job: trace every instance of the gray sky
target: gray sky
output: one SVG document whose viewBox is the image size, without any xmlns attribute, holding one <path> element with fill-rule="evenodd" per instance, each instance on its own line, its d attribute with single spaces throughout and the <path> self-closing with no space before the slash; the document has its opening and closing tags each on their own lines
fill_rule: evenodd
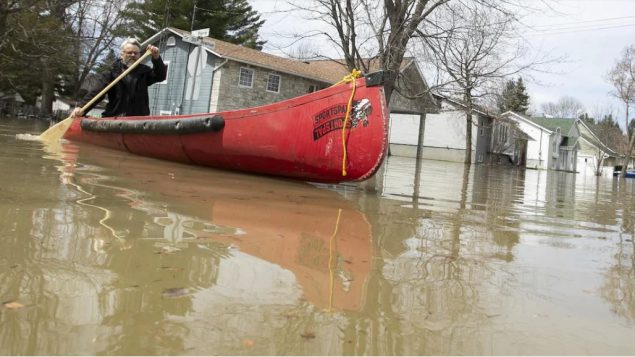
<svg viewBox="0 0 635 357">
<path fill-rule="evenodd" d="M 551 8 L 535 12 L 525 20 L 532 27 L 523 34 L 536 52 L 546 53 L 555 58 L 566 57 L 565 62 L 550 65 L 546 74 L 534 73 L 535 81 L 526 79 L 533 109 L 538 110 L 542 102 L 556 102 L 561 96 L 571 96 L 582 102 L 590 115 L 613 111 L 623 126 L 624 107 L 608 94 L 612 88 L 605 78 L 606 74 L 618 58 L 625 47 L 635 43 L 635 0 L 552 0 L 547 2 Z M 263 39 L 269 41 L 264 50 L 272 53 L 281 54 L 281 48 L 293 41 L 288 36 L 324 26 L 320 22 L 303 19 L 301 14 L 285 11 L 290 8 L 286 0 L 249 0 L 253 7 L 267 20 L 261 32 Z M 328 55 L 337 56 L 330 45 L 325 40 L 312 42 L 311 47 L 318 47 Z M 543 2 L 527 0 L 527 5 L 536 7 L 544 6 Z"/>
</svg>

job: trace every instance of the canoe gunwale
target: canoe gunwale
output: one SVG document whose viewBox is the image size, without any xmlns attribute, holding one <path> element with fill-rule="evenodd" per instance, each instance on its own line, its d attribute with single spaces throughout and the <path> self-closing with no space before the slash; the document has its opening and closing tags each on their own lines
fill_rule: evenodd
<svg viewBox="0 0 635 357">
<path fill-rule="evenodd" d="M 191 134 L 209 132 L 216 132 L 222 130 L 226 123 L 221 115 L 208 115 L 200 117 L 171 119 L 124 120 L 118 119 L 107 120 L 99 119 L 82 118 L 80 123 L 81 129 L 88 131 L 110 133 L 162 135 L 187 134 Z"/>
</svg>

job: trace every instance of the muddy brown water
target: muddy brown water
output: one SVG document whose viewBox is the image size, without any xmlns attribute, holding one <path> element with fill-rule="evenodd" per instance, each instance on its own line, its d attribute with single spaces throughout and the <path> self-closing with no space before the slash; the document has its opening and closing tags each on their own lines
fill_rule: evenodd
<svg viewBox="0 0 635 357">
<path fill-rule="evenodd" d="M 49 150 L 37 141 L 16 140 L 16 134 L 39 134 L 48 126 L 43 121 L 0 119 L 0 355 L 533 355 L 633 355 L 635 330 L 635 181 L 567 173 L 463 165 L 452 163 L 389 157 L 384 174 L 377 178 L 384 188 L 373 194 L 352 185 L 318 185 L 175 164 L 71 142 Z"/>
</svg>

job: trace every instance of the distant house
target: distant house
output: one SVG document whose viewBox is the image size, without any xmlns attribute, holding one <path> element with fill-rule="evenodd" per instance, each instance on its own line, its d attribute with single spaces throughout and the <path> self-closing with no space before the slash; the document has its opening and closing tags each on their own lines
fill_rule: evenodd
<svg viewBox="0 0 635 357">
<path fill-rule="evenodd" d="M 59 118 L 68 114 L 76 105 L 76 101 L 68 98 L 64 98 L 56 94 L 54 100 L 52 104 L 52 113 L 54 116 Z M 40 95 L 36 100 L 36 107 L 41 111 L 41 102 L 42 98 Z"/>
<path fill-rule="evenodd" d="M 21 111 L 23 107 L 25 102 L 21 95 L 17 92 L 13 91 L 8 91 L 6 92 L 0 92 L 0 117 L 7 115 L 17 115 Z"/>
<path fill-rule="evenodd" d="M 463 162 L 465 158 L 467 125 L 465 110 L 465 105 L 458 101 L 439 95 L 433 95 L 439 106 L 439 113 L 430 113 L 425 116 L 423 135 L 421 158 L 457 162 Z M 419 138 L 419 122 L 416 117 L 409 117 L 400 118 L 393 115 L 390 134 L 391 154 L 399 156 L 415 157 Z M 493 117 L 477 108 L 472 110 L 472 163 L 487 163 L 490 144 L 490 140 Z"/>
<path fill-rule="evenodd" d="M 595 125 L 586 123 L 586 122 L 577 118 L 576 124 L 580 133 L 579 140 L 578 162 L 577 167 L 578 172 L 592 174 L 601 173 L 603 167 L 611 167 L 611 171 L 615 165 L 621 164 L 618 159 L 621 155 L 607 145 L 610 144 L 602 141 L 596 132 Z"/>
<path fill-rule="evenodd" d="M 499 154 L 509 154 L 509 148 L 520 136 L 503 135 L 508 132 L 513 124 L 514 130 L 522 132 L 526 137 L 519 139 L 528 140 L 524 158 L 525 166 L 529 168 L 557 170 L 575 172 L 577 165 L 577 155 L 579 148 L 578 140 L 580 133 L 574 119 L 541 118 L 533 118 L 509 111 L 500 115 L 500 120 L 495 121 L 492 139 L 492 151 Z"/>
</svg>

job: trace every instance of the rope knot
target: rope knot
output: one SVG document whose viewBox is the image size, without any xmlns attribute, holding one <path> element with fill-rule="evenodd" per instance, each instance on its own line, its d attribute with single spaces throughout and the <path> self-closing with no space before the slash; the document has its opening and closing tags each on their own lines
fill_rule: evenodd
<svg viewBox="0 0 635 357">
<path fill-rule="evenodd" d="M 353 82 L 356 79 L 361 77 L 362 73 L 360 70 L 354 69 L 353 69 L 350 74 L 346 75 L 343 79 L 333 85 L 334 86 L 341 84 Z"/>
</svg>

